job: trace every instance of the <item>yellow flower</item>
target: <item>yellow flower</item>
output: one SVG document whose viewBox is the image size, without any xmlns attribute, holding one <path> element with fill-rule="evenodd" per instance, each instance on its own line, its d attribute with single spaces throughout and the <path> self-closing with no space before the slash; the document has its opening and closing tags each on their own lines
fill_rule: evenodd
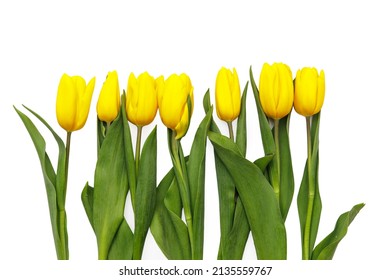
<svg viewBox="0 0 390 280">
<path fill-rule="evenodd" d="M 145 72 L 136 77 L 132 72 L 128 79 L 128 83 L 126 99 L 126 107 L 127 117 L 129 121 L 138 126 L 144 126 L 150 124 L 154 119 L 157 112 L 158 107 L 156 85 L 154 78 Z"/>
<path fill-rule="evenodd" d="M 306 67 L 301 70 L 298 70 L 296 75 L 295 84 L 294 109 L 297 113 L 306 117 L 314 115 L 318 113 L 321 109 L 324 101 L 325 93 L 325 77 L 323 69 L 318 76 L 317 68 L 312 68 Z"/>
<path fill-rule="evenodd" d="M 233 72 L 229 70 L 224 67 L 222 67 L 218 73 L 216 80 L 215 94 L 216 102 L 216 108 L 218 117 L 222 120 L 229 122 L 233 121 L 237 118 L 240 112 L 241 101 L 240 98 L 240 86 L 238 76 L 234 67 Z"/>
<path fill-rule="evenodd" d="M 98 99 L 97 106 L 97 110 L 98 118 L 102 121 L 106 121 L 104 122 L 110 123 L 118 116 L 120 105 L 120 95 L 118 77 L 116 70 L 108 73 L 106 80 L 103 85 Z"/>
<path fill-rule="evenodd" d="M 159 77 L 157 80 L 158 96 L 158 101 L 161 120 L 167 127 L 176 132 L 176 139 L 180 139 L 185 135 L 188 129 L 191 116 L 192 116 L 194 102 L 193 95 L 193 87 L 189 77 L 185 74 L 178 75 L 174 74 L 164 81 L 163 77 Z"/>
<path fill-rule="evenodd" d="M 95 83 L 95 78 L 92 78 L 87 85 L 82 77 L 78 76 L 69 77 L 66 73 L 61 78 L 58 89 L 56 104 L 56 114 L 58 122 L 62 128 L 69 132 L 75 131 L 81 129 L 85 124 L 89 113 L 90 105 Z"/>
<path fill-rule="evenodd" d="M 294 95 L 292 75 L 290 68 L 286 64 L 280 63 L 275 63 L 271 66 L 266 62 L 263 66 L 260 76 L 259 92 L 261 105 L 266 115 L 273 119 L 278 120 L 284 117 L 290 113 L 293 105 Z"/>
</svg>

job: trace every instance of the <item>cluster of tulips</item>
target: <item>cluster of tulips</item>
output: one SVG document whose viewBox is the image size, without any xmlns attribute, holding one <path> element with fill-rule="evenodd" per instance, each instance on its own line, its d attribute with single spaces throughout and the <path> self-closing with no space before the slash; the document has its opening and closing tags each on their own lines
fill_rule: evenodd
<svg viewBox="0 0 390 280">
<path fill-rule="evenodd" d="M 146 236 L 150 230 L 157 244 L 168 259 L 203 259 L 204 232 L 205 168 L 207 139 L 213 144 L 219 197 L 220 229 L 220 244 L 215 256 L 219 259 L 242 259 L 248 237 L 251 231 L 258 259 L 287 259 L 287 244 L 285 223 L 294 194 L 294 177 L 289 142 L 289 121 L 292 108 L 306 119 L 307 131 L 307 160 L 297 199 L 301 231 L 302 259 L 332 259 L 338 244 L 346 235 L 348 227 L 364 204 L 358 204 L 340 216 L 333 231 L 315 246 L 322 208 L 318 180 L 319 128 L 321 110 L 325 94 L 325 79 L 323 70 L 319 73 L 315 68 L 304 68 L 298 71 L 294 80 L 290 68 L 283 63 L 263 64 L 258 88 L 250 68 L 250 81 L 257 106 L 264 156 L 252 162 L 246 159 L 247 138 L 246 127 L 246 101 L 248 82 L 242 93 L 236 71 L 223 68 L 218 72 L 215 89 L 215 104 L 218 117 L 227 123 L 229 135 L 223 136 L 214 119 L 209 90 L 204 96 L 203 103 L 205 114 L 196 131 L 190 153 L 185 156 L 180 142 L 188 131 L 194 106 L 193 86 L 189 77 L 185 74 L 154 78 L 146 72 L 136 77 L 132 72 L 128 79 L 127 90 L 121 97 L 117 71 L 109 72 L 101 89 L 97 105 L 97 160 L 93 187 L 87 182 L 80 197 L 92 228 L 96 236 L 99 259 L 141 259 Z M 30 109 L 25 108 L 41 121 L 52 133 L 58 144 L 59 152 L 56 170 L 53 166 L 47 153 L 44 139 L 32 121 L 22 112 L 15 108 L 33 140 L 41 165 L 46 188 L 54 240 L 58 259 L 69 259 L 66 210 L 65 206 L 71 136 L 73 132 L 82 128 L 86 122 L 95 85 L 95 77 L 87 83 L 82 77 L 63 74 L 58 87 L 56 110 L 58 123 L 67 133 L 66 144 L 43 118 Z M 157 185 L 157 146 L 156 127 L 150 132 L 141 149 L 142 128 L 154 120 L 158 110 L 163 124 L 167 127 L 168 145 L 173 167 Z M 129 226 L 125 218 L 125 205 L 129 192 L 134 218 L 134 230 Z M 137 127 L 136 145 L 134 152 L 129 122 Z M 236 132 L 231 123 L 237 119 Z"/>
</svg>

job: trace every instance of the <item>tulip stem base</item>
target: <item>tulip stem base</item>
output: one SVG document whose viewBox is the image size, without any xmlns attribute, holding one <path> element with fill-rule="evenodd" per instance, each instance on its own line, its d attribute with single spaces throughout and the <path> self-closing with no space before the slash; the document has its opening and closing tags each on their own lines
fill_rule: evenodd
<svg viewBox="0 0 390 280">
<path fill-rule="evenodd" d="M 71 136 L 72 132 L 67 132 L 66 144 L 65 151 L 65 179 L 63 189 L 58 191 L 62 192 L 62 195 L 59 196 L 61 201 L 57 201 L 59 208 L 59 232 L 61 243 L 61 248 L 57 251 L 58 259 L 63 260 L 68 260 L 69 258 L 68 244 L 67 223 L 65 207 L 67 188 L 68 177 L 69 163 L 70 152 Z"/>
</svg>

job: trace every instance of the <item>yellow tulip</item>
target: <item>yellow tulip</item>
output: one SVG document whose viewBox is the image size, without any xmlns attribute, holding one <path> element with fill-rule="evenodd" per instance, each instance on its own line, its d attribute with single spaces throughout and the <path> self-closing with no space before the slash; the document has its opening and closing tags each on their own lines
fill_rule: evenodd
<svg viewBox="0 0 390 280">
<path fill-rule="evenodd" d="M 118 116 L 120 105 L 120 93 L 119 88 L 118 75 L 116 71 L 113 71 L 108 73 L 106 80 L 103 85 L 98 99 L 97 106 L 97 113 L 100 120 L 105 122 L 110 123 Z"/>
<path fill-rule="evenodd" d="M 127 117 L 129 121 L 138 126 L 144 126 L 150 124 L 154 119 L 157 112 L 158 107 L 156 85 L 154 78 L 145 72 L 136 77 L 132 72 L 128 79 L 128 83 L 126 101 L 126 107 Z"/>
<path fill-rule="evenodd" d="M 186 133 L 188 129 L 191 116 L 192 116 L 194 102 L 193 95 L 193 87 L 190 78 L 185 74 L 178 75 L 174 74 L 164 81 L 162 76 L 157 79 L 158 97 L 158 101 L 161 120 L 167 127 L 176 132 L 176 139 L 182 138 Z M 190 102 L 187 101 L 189 97 Z"/>
<path fill-rule="evenodd" d="M 275 63 L 271 66 L 266 62 L 263 66 L 260 76 L 260 82 L 259 89 L 260 101 L 265 114 L 269 117 L 275 120 L 278 120 L 284 117 L 290 113 L 293 105 L 294 95 L 293 83 L 291 70 L 286 64 L 280 63 Z"/>
<path fill-rule="evenodd" d="M 216 102 L 216 106 L 217 114 L 220 119 L 225 121 L 230 122 L 236 119 L 240 112 L 241 101 L 240 98 L 240 86 L 238 76 L 234 67 L 233 72 L 223 66 L 218 73 L 216 80 L 215 94 Z"/>
<path fill-rule="evenodd" d="M 314 115 L 318 113 L 321 109 L 324 101 L 325 93 L 325 77 L 323 69 L 318 76 L 317 68 L 310 68 L 306 67 L 301 70 L 298 70 L 296 75 L 295 84 L 294 109 L 297 113 L 306 117 Z"/>
<path fill-rule="evenodd" d="M 87 85 L 82 77 L 78 76 L 69 76 L 65 73 L 61 78 L 58 89 L 56 104 L 56 112 L 57 120 L 61 127 L 68 132 L 79 130 L 84 126 L 89 113 L 90 105 L 95 83 L 95 78 L 92 78 Z"/>
</svg>

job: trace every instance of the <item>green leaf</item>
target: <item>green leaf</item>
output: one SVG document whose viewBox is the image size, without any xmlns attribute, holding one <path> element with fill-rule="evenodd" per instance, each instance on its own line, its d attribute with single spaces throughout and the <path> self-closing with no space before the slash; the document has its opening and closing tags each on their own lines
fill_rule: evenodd
<svg viewBox="0 0 390 280">
<path fill-rule="evenodd" d="M 220 248 L 218 256 L 218 259 L 226 259 L 233 258 L 228 256 L 228 252 L 223 251 L 227 247 L 229 240 L 229 235 L 233 226 L 235 209 L 236 207 L 235 198 L 236 194 L 236 190 L 234 182 L 231 177 L 229 172 L 222 161 L 214 150 L 215 163 L 219 200 L 220 231 Z M 234 242 L 231 246 L 232 247 L 237 244 Z M 228 248 L 229 252 L 234 249 Z"/>
<path fill-rule="evenodd" d="M 240 115 L 239 115 L 237 123 L 237 129 L 236 142 L 240 149 L 241 152 L 245 157 L 246 153 L 247 139 L 246 118 L 246 99 L 248 86 L 248 82 L 247 82 L 244 89 L 241 99 Z"/>
<path fill-rule="evenodd" d="M 219 250 L 218 255 L 218 259 L 225 259 L 224 256 L 223 251 L 227 243 L 228 235 L 230 232 L 233 224 L 235 208 L 235 187 L 229 173 L 226 168 L 218 157 L 214 151 L 216 173 L 219 198 L 220 231 L 221 233 Z M 206 113 L 212 108 L 210 100 L 210 94 L 209 89 L 205 94 L 203 99 L 203 103 L 204 109 Z M 220 131 L 217 125 L 212 118 L 211 120 L 210 129 L 212 131 L 220 134 Z M 242 118 L 240 126 L 240 131 L 244 130 L 243 122 L 245 118 Z M 234 249 L 229 248 L 230 251 Z"/>
<path fill-rule="evenodd" d="M 229 139 L 221 135 L 209 131 L 209 138 L 213 145 L 215 151 L 229 172 L 235 184 L 244 207 L 253 236 L 256 251 L 258 259 L 286 259 L 287 255 L 287 250 L 286 233 L 284 225 L 274 193 L 271 187 L 261 171 L 257 166 L 243 157 L 240 152 L 238 146 Z"/>
<path fill-rule="evenodd" d="M 119 228 L 113 239 L 108 255 L 108 260 L 131 260 L 133 252 L 133 234 L 124 217 Z M 92 228 L 94 230 L 93 219 L 93 196 L 94 188 L 90 187 L 87 182 L 82 192 L 82 202 Z"/>
<path fill-rule="evenodd" d="M 97 117 L 97 153 L 98 155 L 102 144 L 104 140 L 104 136 L 106 128 L 104 125 L 104 122 L 102 121 Z"/>
<path fill-rule="evenodd" d="M 294 192 L 294 179 L 292 162 L 290 149 L 288 129 L 289 129 L 289 124 L 290 114 L 284 118 L 279 121 L 279 136 L 280 158 L 280 209 L 283 219 L 286 220 L 291 204 L 293 198 Z"/>
<path fill-rule="evenodd" d="M 132 259 L 134 240 L 133 234 L 126 220 L 127 219 L 123 219 L 113 239 L 108 255 L 108 260 L 130 260 Z"/>
<path fill-rule="evenodd" d="M 83 189 L 81 196 L 81 199 L 86 213 L 91 226 L 94 230 L 93 219 L 93 193 L 94 189 L 90 186 L 89 186 L 88 182 L 87 182 Z"/>
<path fill-rule="evenodd" d="M 191 248 L 189 239 L 187 226 L 176 213 L 168 209 L 165 203 L 170 188 L 176 188 L 170 195 L 174 194 L 180 198 L 173 167 L 165 176 L 157 188 L 156 207 L 150 229 L 155 240 L 161 250 L 169 260 L 185 260 L 191 259 Z M 177 199 L 173 199 L 173 201 L 177 201 Z"/>
<path fill-rule="evenodd" d="M 128 178 L 129 183 L 130 195 L 132 203 L 133 211 L 135 206 L 136 190 L 137 183 L 136 180 L 136 174 L 134 154 L 132 143 L 132 139 L 128 122 L 127 118 L 125 105 L 126 103 L 126 96 L 123 92 L 121 99 L 121 116 L 123 124 L 124 149 L 126 167 L 126 171 Z"/>
<path fill-rule="evenodd" d="M 244 208 L 244 207 L 240 198 L 241 197 L 237 197 L 237 201 L 234 214 L 233 224 L 231 230 L 228 235 L 224 243 L 224 247 L 222 249 L 222 258 L 226 260 L 242 260 L 243 255 L 248 238 L 250 230 L 249 222 L 248 222 Z"/>
<path fill-rule="evenodd" d="M 187 173 L 189 182 L 191 202 L 193 223 L 194 244 L 194 259 L 203 259 L 204 224 L 204 211 L 205 179 L 205 169 L 206 151 L 207 135 L 209 128 L 213 110 L 211 108 L 206 115 L 200 124 L 195 135 L 191 149 L 188 161 Z"/>
<path fill-rule="evenodd" d="M 265 156 L 256 160 L 254 163 L 263 173 L 266 171 L 268 165 L 272 160 L 274 156 L 275 155 L 269 155 Z"/>
<path fill-rule="evenodd" d="M 60 218 L 60 211 L 58 208 L 59 199 L 57 194 L 58 190 L 57 189 L 58 179 L 46 150 L 46 143 L 43 137 L 30 119 L 23 113 L 14 107 L 15 110 L 24 124 L 32 140 L 38 155 L 41 166 L 43 176 L 46 189 L 48 203 L 52 230 L 57 256 L 58 259 L 68 259 L 67 235 L 60 234 L 59 222 Z M 64 145 L 62 141 L 47 123 L 37 114 L 28 108 L 24 107 L 28 110 L 42 122 L 51 132 L 57 141 L 59 148 L 59 159 L 58 166 L 61 167 L 64 160 Z M 66 216 L 63 208 L 61 216 Z M 65 229 L 62 229 L 66 231 L 66 223 L 65 225 Z M 61 197 L 64 201 L 64 196 Z"/>
<path fill-rule="evenodd" d="M 203 101 L 203 105 L 205 113 L 207 114 L 212 107 L 210 100 L 210 92 L 211 91 L 207 90 L 204 96 Z M 220 131 L 217 125 L 213 119 L 213 117 L 211 120 L 210 127 L 209 129 L 214 132 L 216 132 L 220 133 Z"/>
<path fill-rule="evenodd" d="M 256 104 L 260 126 L 260 132 L 261 134 L 264 151 L 266 155 L 275 154 L 276 149 L 274 140 L 271 128 L 270 127 L 268 119 L 265 114 L 262 108 L 259 95 L 259 91 L 256 85 L 254 78 L 253 79 L 252 67 L 250 67 L 250 79 L 253 92 L 256 103 Z"/>
<path fill-rule="evenodd" d="M 342 214 L 338 219 L 335 226 L 334 230 L 318 244 L 314 250 L 312 255 L 312 259 L 319 260 L 331 260 L 333 257 L 339 243 L 346 235 L 348 230 L 349 226 L 352 222 L 361 209 L 365 206 L 363 203 L 356 205 L 349 211 Z"/>
<path fill-rule="evenodd" d="M 312 169 L 311 174 L 313 174 L 315 183 L 315 192 L 313 210 L 311 227 L 310 238 L 310 253 L 313 250 L 318 231 L 321 216 L 322 204 L 319 189 L 318 179 L 319 145 L 319 134 L 320 112 L 312 117 L 311 131 L 312 155 Z M 301 239 L 303 244 L 307 213 L 307 210 L 309 198 L 309 190 L 308 165 L 306 160 L 304 172 L 297 199 L 301 231 Z"/>
<path fill-rule="evenodd" d="M 157 149 L 156 126 L 146 140 L 143 146 L 142 152 L 140 160 L 139 172 L 137 180 L 137 184 L 135 206 L 135 226 L 133 259 L 141 259 L 143 249 L 145 240 L 153 215 L 155 207 L 156 194 L 157 154 Z"/>
<path fill-rule="evenodd" d="M 102 144 L 96 166 L 95 173 L 93 203 L 94 201 L 93 214 L 93 222 L 98 245 L 99 259 L 106 259 L 114 237 L 123 220 L 125 203 L 128 190 L 128 182 L 126 160 L 125 154 L 124 135 L 125 128 L 120 115 L 111 125 L 108 130 L 104 141 Z"/>
</svg>

